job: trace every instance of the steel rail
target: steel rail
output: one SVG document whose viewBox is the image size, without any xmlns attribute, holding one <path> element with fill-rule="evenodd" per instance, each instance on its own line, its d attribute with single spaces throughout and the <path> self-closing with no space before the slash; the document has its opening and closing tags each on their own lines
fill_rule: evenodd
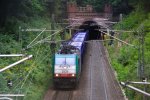
<svg viewBox="0 0 150 100">
<path fill-rule="evenodd" d="M 102 68 L 102 79 L 104 87 L 105 99 L 106 100 L 108 100 L 107 90 L 106 85 L 106 78 L 105 80 L 106 75 L 104 71 L 104 66 Z M 99 48 L 98 51 L 99 49 L 102 57 L 103 57 L 102 54 L 103 56 L 102 48 L 101 50 L 100 46 L 97 47 Z M 101 59 L 104 60 L 104 58 Z M 104 63 L 102 64 L 104 65 Z M 104 78 L 104 76 L 105 76 L 105 77 Z"/>
</svg>

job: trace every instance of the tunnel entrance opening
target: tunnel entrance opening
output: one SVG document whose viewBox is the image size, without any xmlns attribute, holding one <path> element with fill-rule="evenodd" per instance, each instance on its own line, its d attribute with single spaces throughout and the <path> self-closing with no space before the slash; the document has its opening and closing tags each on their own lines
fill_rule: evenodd
<svg viewBox="0 0 150 100">
<path fill-rule="evenodd" d="M 89 40 L 96 40 L 101 39 L 102 36 L 101 35 L 100 31 L 97 29 L 100 29 L 100 27 L 96 22 L 92 21 L 87 21 L 83 23 L 79 28 L 79 29 L 83 29 L 87 31 L 89 31 Z"/>
</svg>

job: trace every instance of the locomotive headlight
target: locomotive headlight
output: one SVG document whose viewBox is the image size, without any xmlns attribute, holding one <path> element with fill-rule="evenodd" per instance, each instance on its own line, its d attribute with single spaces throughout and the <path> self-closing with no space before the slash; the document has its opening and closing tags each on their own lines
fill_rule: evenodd
<svg viewBox="0 0 150 100">
<path fill-rule="evenodd" d="M 76 74 L 72 74 L 72 77 L 76 76 L 74 75 Z"/>
<path fill-rule="evenodd" d="M 60 74 L 55 74 L 56 77 L 60 76 L 58 75 Z"/>
</svg>

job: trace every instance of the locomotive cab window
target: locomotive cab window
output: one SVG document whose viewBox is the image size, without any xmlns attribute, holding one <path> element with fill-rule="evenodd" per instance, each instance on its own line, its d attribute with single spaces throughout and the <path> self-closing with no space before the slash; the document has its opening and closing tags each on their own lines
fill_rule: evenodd
<svg viewBox="0 0 150 100">
<path fill-rule="evenodd" d="M 75 65 L 75 58 L 56 58 L 55 61 L 56 61 L 55 64 L 58 65 L 67 65 L 65 64 L 70 65 Z"/>
<path fill-rule="evenodd" d="M 66 63 L 65 58 L 56 58 L 55 60 L 55 64 L 58 65 L 62 65 Z"/>
<path fill-rule="evenodd" d="M 66 58 L 66 64 L 71 65 L 75 65 L 75 58 Z"/>
</svg>

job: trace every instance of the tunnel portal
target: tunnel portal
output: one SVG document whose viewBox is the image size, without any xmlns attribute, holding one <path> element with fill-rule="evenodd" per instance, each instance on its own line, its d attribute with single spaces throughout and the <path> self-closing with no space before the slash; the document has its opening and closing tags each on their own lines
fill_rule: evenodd
<svg viewBox="0 0 150 100">
<path fill-rule="evenodd" d="M 87 21 L 83 22 L 83 23 L 79 28 L 79 29 L 83 29 L 87 31 L 89 31 L 89 40 L 95 40 L 102 39 L 102 37 L 100 31 L 97 29 L 100 29 L 100 27 L 96 22 L 92 21 Z"/>
</svg>

